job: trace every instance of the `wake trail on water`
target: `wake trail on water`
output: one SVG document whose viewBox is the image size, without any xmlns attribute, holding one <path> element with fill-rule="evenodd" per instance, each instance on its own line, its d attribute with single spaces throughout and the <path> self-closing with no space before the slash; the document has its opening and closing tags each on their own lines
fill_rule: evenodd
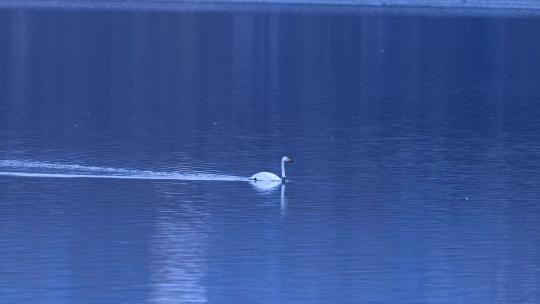
<svg viewBox="0 0 540 304">
<path fill-rule="evenodd" d="M 28 177 L 41 178 L 67 178 L 122 179 L 164 180 L 210 181 L 248 181 L 247 178 L 235 176 L 197 172 L 162 172 L 143 170 L 139 170 L 80 165 L 74 164 L 64 164 L 44 162 L 20 160 L 0 160 L 0 176 Z"/>
</svg>

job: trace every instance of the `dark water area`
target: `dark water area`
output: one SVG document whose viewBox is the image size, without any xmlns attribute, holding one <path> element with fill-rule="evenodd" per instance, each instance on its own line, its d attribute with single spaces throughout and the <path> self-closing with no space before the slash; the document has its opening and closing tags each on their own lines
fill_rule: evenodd
<svg viewBox="0 0 540 304">
<path fill-rule="evenodd" d="M 0 10 L 0 303 L 540 303 L 540 101 L 540 19 L 407 16 L 273 12 L 168 12 L 73 10 L 5 10 Z M 289 183 L 266 190 L 245 180 L 258 171 L 279 172 L 279 159 L 286 154 L 295 160 L 287 168 Z"/>
</svg>

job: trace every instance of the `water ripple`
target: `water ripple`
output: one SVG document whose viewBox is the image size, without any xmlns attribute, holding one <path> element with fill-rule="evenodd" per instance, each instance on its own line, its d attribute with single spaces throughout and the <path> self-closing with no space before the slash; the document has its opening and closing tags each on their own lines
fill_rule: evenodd
<svg viewBox="0 0 540 304">
<path fill-rule="evenodd" d="M 28 177 L 45 178 L 95 178 L 118 179 L 142 179 L 165 180 L 181 180 L 204 181 L 247 181 L 246 178 L 237 176 L 205 173 L 201 172 L 159 172 L 147 170 L 140 170 L 92 166 L 87 166 L 75 164 L 64 164 L 34 161 L 20 160 L 0 160 L 0 176 Z"/>
</svg>

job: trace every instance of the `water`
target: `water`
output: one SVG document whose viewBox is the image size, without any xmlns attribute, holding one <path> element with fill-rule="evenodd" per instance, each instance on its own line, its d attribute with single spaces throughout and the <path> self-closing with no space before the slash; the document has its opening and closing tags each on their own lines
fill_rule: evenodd
<svg viewBox="0 0 540 304">
<path fill-rule="evenodd" d="M 540 303 L 540 172 L 540 98 L 539 19 L 475 17 L 386 16 L 378 13 L 330 14 L 297 11 L 169 12 L 75 10 L 5 10 L 0 10 L 0 294 L 0 303 L 394 303 Z M 286 154 L 296 161 L 288 167 L 288 185 L 268 188 L 250 184 L 245 178 L 258 171 L 279 172 L 279 159 Z"/>
</svg>

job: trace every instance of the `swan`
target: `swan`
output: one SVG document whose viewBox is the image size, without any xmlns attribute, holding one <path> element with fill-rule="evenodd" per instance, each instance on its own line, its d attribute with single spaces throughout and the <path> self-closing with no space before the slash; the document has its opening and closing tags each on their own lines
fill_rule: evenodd
<svg viewBox="0 0 540 304">
<path fill-rule="evenodd" d="M 283 156 L 281 160 L 281 178 L 275 174 L 270 172 L 260 172 L 253 175 L 249 178 L 249 179 L 256 182 L 259 181 L 263 181 L 278 182 L 285 183 L 286 179 L 285 168 L 285 163 L 288 162 L 293 162 L 293 160 L 286 156 Z"/>
</svg>

